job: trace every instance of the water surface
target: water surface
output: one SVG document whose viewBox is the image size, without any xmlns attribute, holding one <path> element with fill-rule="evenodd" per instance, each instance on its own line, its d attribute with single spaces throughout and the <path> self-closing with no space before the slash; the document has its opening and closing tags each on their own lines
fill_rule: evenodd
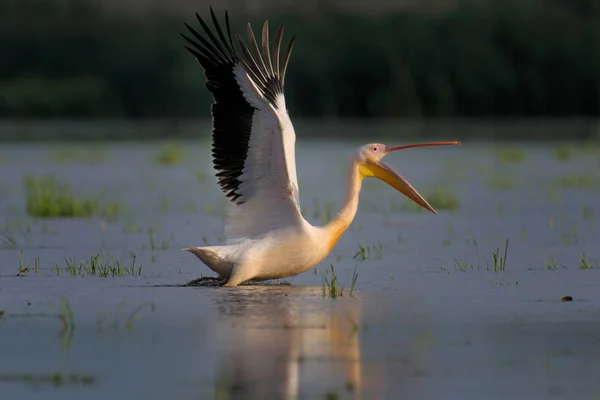
<svg viewBox="0 0 600 400">
<path fill-rule="evenodd" d="M 4 398 L 125 398 L 129 399 L 198 398 L 416 398 L 504 399 L 511 398 L 600 399 L 600 284 L 598 218 L 600 214 L 600 150 L 567 145 L 570 158 L 557 150 L 558 145 L 464 143 L 462 147 L 409 150 L 386 158 L 427 198 L 437 188 L 456 197 L 456 205 L 446 199 L 436 214 L 416 211 L 409 201 L 380 181 L 365 181 L 357 218 L 329 257 L 315 269 L 283 283 L 232 288 L 176 286 L 212 272 L 180 247 L 220 243 L 225 201 L 212 176 L 210 153 L 206 140 L 181 144 L 184 161 L 166 166 L 155 161 L 164 144 L 131 142 L 98 145 L 56 144 L 4 144 L 0 150 L 0 207 L 3 225 L 0 240 L 0 336 L 3 340 L 0 386 Z M 303 215 L 313 223 L 322 223 L 340 208 L 345 193 L 347 160 L 354 148 L 368 140 L 324 141 L 298 139 L 297 162 Z M 104 199 L 122 204 L 116 218 L 35 219 L 26 215 L 23 181 L 25 176 L 51 174 L 71 184 L 77 196 L 104 194 Z M 128 263 L 134 253 L 142 275 L 107 277 L 68 273 L 65 259 L 86 260 L 101 250 Z M 344 295 L 334 300 L 323 295 L 323 275 L 330 280 L 332 264 Z M 508 238 L 506 266 L 494 269 L 493 252 L 503 257 Z M 359 274 L 352 297 L 349 288 L 355 270 Z M 582 268 L 582 256 L 591 268 Z"/>
</svg>

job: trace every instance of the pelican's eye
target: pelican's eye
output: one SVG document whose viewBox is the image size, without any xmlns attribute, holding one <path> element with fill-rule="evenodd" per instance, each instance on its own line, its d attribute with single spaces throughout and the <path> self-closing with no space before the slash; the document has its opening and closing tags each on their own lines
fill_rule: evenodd
<svg viewBox="0 0 600 400">
<path fill-rule="evenodd" d="M 373 152 L 377 152 L 378 151 L 378 147 L 376 146 L 375 146 L 372 148 Z"/>
</svg>

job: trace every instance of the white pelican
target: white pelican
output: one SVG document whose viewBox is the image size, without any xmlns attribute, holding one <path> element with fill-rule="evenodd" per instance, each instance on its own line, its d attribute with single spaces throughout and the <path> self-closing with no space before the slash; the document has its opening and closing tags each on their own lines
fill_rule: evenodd
<svg viewBox="0 0 600 400">
<path fill-rule="evenodd" d="M 207 81 L 206 86 L 213 96 L 212 114 L 213 162 L 220 187 L 230 202 L 225 228 L 227 245 L 185 248 L 226 281 L 225 286 L 236 286 L 244 282 L 283 278 L 299 274 L 312 268 L 328 255 L 352 221 L 357 210 L 362 178 L 373 177 L 381 179 L 424 208 L 437 213 L 420 194 L 395 170 L 380 160 L 385 156 L 397 150 L 420 146 L 454 145 L 460 142 L 434 142 L 392 147 L 377 143 L 364 145 L 355 151 L 348 174 L 348 189 L 344 205 L 338 215 L 324 226 L 316 227 L 307 222 L 301 214 L 295 163 L 295 132 L 287 111 L 284 95 L 284 79 L 295 37 L 291 38 L 280 63 L 280 51 L 284 28 L 282 24 L 277 31 L 272 48 L 270 47 L 268 21 L 264 23 L 262 31 L 262 54 L 248 23 L 249 48 L 238 33 L 237 37 L 242 53 L 238 54 L 232 40 L 228 16 L 225 12 L 226 37 L 211 7 L 211 16 L 215 32 L 196 14 L 204 35 L 185 24 L 195 39 L 182 35 L 189 45 L 185 48 L 193 54 L 204 70 Z"/>
</svg>

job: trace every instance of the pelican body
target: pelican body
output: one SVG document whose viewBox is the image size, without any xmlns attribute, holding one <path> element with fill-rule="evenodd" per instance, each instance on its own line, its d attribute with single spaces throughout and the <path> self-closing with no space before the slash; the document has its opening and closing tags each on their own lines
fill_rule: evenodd
<svg viewBox="0 0 600 400">
<path fill-rule="evenodd" d="M 434 209 L 399 173 L 380 159 L 394 151 L 415 147 L 460 144 L 456 142 L 433 142 L 390 147 L 376 142 L 359 147 L 352 156 L 348 176 L 348 187 L 344 205 L 336 217 L 323 226 L 316 227 L 307 222 L 301 214 L 295 163 L 295 132 L 286 107 L 284 95 L 284 79 L 295 37 L 289 41 L 281 64 L 280 55 L 284 26 L 280 26 L 276 33 L 272 49 L 269 40 L 268 20 L 264 23 L 262 31 L 262 53 L 249 23 L 248 25 L 249 48 L 238 33 L 237 41 L 241 51 L 240 55 L 233 43 L 227 11 L 225 15 L 226 37 L 211 7 L 210 11 L 214 31 L 196 14 L 204 35 L 185 24 L 194 38 L 182 35 L 188 43 L 187 50 L 194 55 L 204 70 L 207 81 L 206 86 L 213 96 L 212 114 L 213 128 L 213 161 L 219 185 L 229 200 L 229 207 L 224 231 L 227 241 L 223 246 L 185 247 L 226 282 L 224 286 L 235 286 L 248 281 L 257 281 L 290 277 L 306 271 L 320 263 L 331 251 L 352 222 L 357 210 L 361 185 L 364 178 L 374 177 L 382 180 L 421 206 L 435 213 Z"/>
</svg>

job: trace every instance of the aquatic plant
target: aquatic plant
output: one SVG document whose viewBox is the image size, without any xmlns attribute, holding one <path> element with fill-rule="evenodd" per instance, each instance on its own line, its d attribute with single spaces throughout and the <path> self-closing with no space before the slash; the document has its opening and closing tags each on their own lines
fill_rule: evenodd
<svg viewBox="0 0 600 400">
<path fill-rule="evenodd" d="M 600 269 L 600 265 L 598 261 L 592 261 L 587 259 L 585 253 L 583 253 L 581 258 L 580 261 L 580 266 L 579 264 L 580 269 L 591 269 L 595 267 Z"/>
<path fill-rule="evenodd" d="M 340 394 L 336 391 L 331 391 L 325 394 L 325 399 L 328 400 L 339 400 L 340 398 Z"/>
<path fill-rule="evenodd" d="M 473 239 L 472 242 L 476 249 L 476 253 L 477 265 L 470 264 L 466 259 L 460 259 L 456 257 L 453 258 L 454 262 L 454 270 L 465 272 L 470 270 L 479 271 L 481 270 L 481 259 L 477 240 Z M 487 261 L 485 269 L 487 271 L 491 271 L 493 266 L 493 272 L 501 272 L 505 271 L 508 245 L 508 240 L 507 238 L 504 250 L 503 255 L 500 254 L 500 249 L 497 249 L 492 255 L 492 265 Z M 443 267 L 439 267 L 442 272 L 451 273 L 448 269 Z"/>
<path fill-rule="evenodd" d="M 76 159 L 77 157 L 78 152 L 76 148 L 72 147 L 68 146 L 70 147 L 62 147 L 55 151 L 52 156 L 52 159 L 56 161 L 71 161 Z"/>
<path fill-rule="evenodd" d="M 331 275 L 331 279 L 328 278 L 327 275 L 329 271 L 325 269 L 322 275 L 322 291 L 323 297 L 328 297 L 334 299 L 338 297 L 342 297 L 344 294 L 344 288 L 339 286 L 338 279 L 333 264 L 331 264 L 330 267 Z M 358 278 L 358 273 L 356 267 L 353 273 L 349 294 L 352 298 L 354 295 L 355 286 Z"/>
<path fill-rule="evenodd" d="M 501 203 L 497 205 L 496 212 L 499 217 L 505 216 L 504 215 L 505 213 L 505 209 L 504 204 Z"/>
<path fill-rule="evenodd" d="M 578 240 L 578 235 L 576 226 L 573 222 L 570 226 L 569 232 L 566 232 L 562 234 L 562 241 L 563 245 L 568 245 L 576 243 Z"/>
<path fill-rule="evenodd" d="M 58 264 L 54 264 L 51 269 L 59 275 L 63 272 L 68 273 L 72 276 L 77 276 L 94 275 L 102 277 L 132 275 L 130 276 L 141 275 L 143 269 L 142 265 L 136 265 L 136 254 L 130 254 L 131 260 L 127 263 L 121 259 L 116 259 L 106 251 L 103 250 L 98 253 L 94 254 L 87 260 L 78 262 L 74 257 L 64 259 L 67 267 L 61 268 Z"/>
<path fill-rule="evenodd" d="M 522 149 L 518 148 L 504 148 L 498 151 L 498 160 L 505 162 L 521 162 L 526 159 L 526 154 Z"/>
<path fill-rule="evenodd" d="M 165 165 L 173 165 L 178 164 L 185 159 L 185 152 L 182 147 L 176 144 L 172 143 L 168 143 L 163 146 L 159 151 L 155 159 L 158 163 Z"/>
<path fill-rule="evenodd" d="M 343 294 L 343 288 L 338 288 L 338 279 L 334 269 L 333 263 L 330 267 L 331 269 L 331 282 L 327 277 L 327 271 L 326 269 L 322 275 L 322 285 L 323 297 L 327 297 L 334 298 L 341 297 Z"/>
<path fill-rule="evenodd" d="M 170 208 L 170 203 L 168 195 L 165 193 L 164 192 L 161 196 L 160 201 L 161 210 L 164 214 L 165 213 L 169 212 Z"/>
<path fill-rule="evenodd" d="M 355 269 L 353 273 L 350 289 L 349 294 L 352 298 L 353 296 L 356 283 L 358 276 L 357 268 L 355 266 Z"/>
<path fill-rule="evenodd" d="M 96 379 L 93 375 L 80 374 L 76 373 L 65 374 L 60 372 L 56 372 L 47 374 L 39 373 L 0 373 L 0 383 L 10 383 L 19 382 L 30 385 L 37 388 L 45 384 L 54 386 L 77 385 L 89 386 L 95 383 Z"/>
<path fill-rule="evenodd" d="M 494 272 L 500 272 L 505 271 L 507 255 L 508 243 L 508 239 L 506 239 L 506 242 L 504 251 L 504 255 L 503 257 L 499 255 L 500 253 L 500 249 L 496 249 L 492 256 L 493 258 L 493 262 Z"/>
<path fill-rule="evenodd" d="M 359 249 L 356 254 L 352 257 L 355 259 L 366 260 L 368 257 L 368 247 L 363 245 L 360 242 L 358 245 L 359 247 Z"/>
<path fill-rule="evenodd" d="M 359 249 L 352 258 L 362 260 L 367 260 L 372 253 L 374 259 L 381 259 L 383 255 L 383 243 L 379 242 L 372 246 L 362 244 L 358 242 Z"/>
<path fill-rule="evenodd" d="M 407 210 L 406 204 L 397 197 L 393 197 L 391 198 L 390 199 L 390 211 L 393 213 L 399 212 L 403 212 Z"/>
<path fill-rule="evenodd" d="M 113 218 L 123 211 L 123 207 L 120 204 L 112 202 L 102 202 L 100 196 L 94 198 L 85 196 L 78 198 L 75 196 L 71 187 L 68 183 L 60 181 L 53 175 L 49 175 L 38 177 L 28 174 L 25 178 L 24 182 L 26 199 L 26 210 L 28 215 L 39 218 L 81 217 L 102 216 Z"/>
<path fill-rule="evenodd" d="M 162 239 L 161 241 L 157 241 L 155 238 L 154 234 L 154 230 L 151 226 L 149 229 L 148 227 L 148 232 L 150 244 L 150 248 L 153 250 L 165 249 L 169 249 L 171 245 L 172 238 L 172 234 L 167 238 L 169 239 Z"/>
<path fill-rule="evenodd" d="M 493 190 L 511 190 L 515 188 L 516 184 L 515 180 L 510 177 L 503 177 L 495 175 L 488 181 L 488 187 Z"/>
<path fill-rule="evenodd" d="M 435 189 L 431 190 L 424 195 L 425 199 L 431 204 L 431 206 L 437 210 L 457 210 L 460 206 L 460 202 L 458 198 L 452 190 L 438 185 Z"/>
<path fill-rule="evenodd" d="M 594 216 L 594 211 L 592 207 L 588 206 L 584 206 L 582 212 L 582 219 L 585 221 L 589 221 L 593 220 Z"/>
<path fill-rule="evenodd" d="M 151 255 L 151 262 L 155 262 L 158 257 L 160 249 L 161 250 L 169 249 L 171 247 L 172 237 L 172 233 L 167 239 L 163 239 L 159 241 L 155 239 L 154 230 L 151 226 L 148 230 L 149 239 L 150 243 Z"/>
<path fill-rule="evenodd" d="M 11 190 L 9 186 L 4 183 L 1 183 L 0 181 L 0 197 L 3 197 L 9 194 L 10 194 Z"/>
<path fill-rule="evenodd" d="M 22 249 L 20 250 L 19 265 L 18 272 L 16 276 L 22 276 L 26 274 L 30 271 L 30 267 L 29 266 L 25 266 L 23 262 L 23 251 Z M 35 257 L 33 261 L 33 269 L 35 273 L 38 273 L 40 268 L 40 257 Z"/>
<path fill-rule="evenodd" d="M 554 149 L 554 155 L 557 160 L 562 161 L 567 161 L 572 158 L 574 152 L 572 147 L 565 145 L 561 145 Z"/>
<path fill-rule="evenodd" d="M 436 187 L 423 191 L 423 197 L 428 201 L 431 206 L 437 210 L 447 210 L 452 211 L 460 208 L 460 200 L 451 189 L 441 186 L 436 186 Z M 403 211 L 407 211 L 421 213 L 426 209 L 413 202 L 404 202 L 400 203 L 393 199 L 390 203 L 390 209 L 392 212 Z"/>
<path fill-rule="evenodd" d="M 153 312 L 155 311 L 156 307 L 154 303 L 146 301 L 144 301 L 134 308 L 127 316 L 123 317 L 123 308 L 124 302 L 120 302 L 117 314 L 112 319 L 108 314 L 104 313 L 98 315 L 97 322 L 97 328 L 99 332 L 106 330 L 112 330 L 117 331 L 122 321 L 124 329 L 131 332 L 135 327 L 135 323 L 140 319 L 142 315 L 141 311 L 146 308 Z"/>
<path fill-rule="evenodd" d="M 553 254 L 551 253 L 549 257 L 551 258 L 548 260 L 544 257 L 543 256 L 547 269 L 550 270 L 558 270 L 560 266 L 556 261 Z"/>
<path fill-rule="evenodd" d="M 201 170 L 196 173 L 196 176 L 199 183 L 203 183 L 207 181 L 208 177 L 207 171 Z"/>
<path fill-rule="evenodd" d="M 514 284 L 511 281 L 499 279 L 497 280 L 493 279 L 489 279 L 490 284 L 498 286 L 510 286 Z M 518 286 L 519 282 L 515 280 L 514 285 L 517 286 Z"/>
<path fill-rule="evenodd" d="M 560 198 L 560 194 L 556 186 L 550 186 L 548 187 L 547 187 L 545 192 L 546 196 L 546 199 L 550 202 L 554 202 L 559 200 Z"/>
<path fill-rule="evenodd" d="M 49 230 L 47 224 L 36 219 L 27 217 L 25 218 L 13 218 L 7 217 L 4 228 L 0 232 L 0 236 L 4 236 L 5 240 L 4 245 L 16 248 L 17 244 L 16 234 L 23 235 L 26 243 L 30 244 L 31 235 L 35 226 L 39 227 L 38 233 L 43 234 L 56 234 L 56 230 Z M 16 207 L 12 206 L 8 207 L 8 213 L 13 215 L 19 213 L 19 211 L 15 211 Z"/>
<path fill-rule="evenodd" d="M 469 270 L 470 269 L 474 269 L 474 267 L 473 266 L 468 264 L 466 260 L 462 259 L 457 259 L 455 256 L 454 259 L 454 266 L 455 270 L 459 270 L 464 272 Z"/>
<path fill-rule="evenodd" d="M 59 148 L 52 156 L 52 160 L 59 162 L 78 162 L 90 164 L 93 163 L 100 163 L 106 159 L 106 153 L 103 147 L 94 146 L 82 151 L 75 147 L 68 146 Z"/>
<path fill-rule="evenodd" d="M 142 225 L 138 225 L 138 224 L 131 220 L 128 220 L 125 225 L 124 232 L 130 234 L 138 234 L 142 233 L 144 229 Z"/>
<path fill-rule="evenodd" d="M 225 202 L 220 201 L 213 204 L 207 204 L 209 203 L 204 204 L 203 208 L 203 212 L 209 215 L 213 216 L 217 216 L 223 218 L 225 217 L 227 213 L 227 209 L 226 204 Z"/>
<path fill-rule="evenodd" d="M 2 231 L 0 234 L 4 239 L 4 241 L 3 245 L 11 247 L 16 247 L 17 245 L 17 241 L 15 236 L 13 232 L 7 231 Z"/>
<path fill-rule="evenodd" d="M 567 188 L 591 188 L 597 186 L 599 183 L 595 176 L 591 173 L 587 173 L 582 175 L 564 175 L 557 178 L 557 185 Z"/>
<path fill-rule="evenodd" d="M 62 331 L 63 333 L 68 332 L 70 337 L 72 337 L 73 332 L 75 328 L 74 315 L 70 302 L 65 296 L 60 296 L 60 312 L 59 317 L 63 323 L 63 327 Z"/>
<path fill-rule="evenodd" d="M 320 204 L 318 199 L 313 198 L 313 218 L 318 220 L 322 223 L 326 223 L 332 219 L 334 215 L 337 206 L 334 201 L 327 201 L 323 203 L 325 204 Z"/>
</svg>

